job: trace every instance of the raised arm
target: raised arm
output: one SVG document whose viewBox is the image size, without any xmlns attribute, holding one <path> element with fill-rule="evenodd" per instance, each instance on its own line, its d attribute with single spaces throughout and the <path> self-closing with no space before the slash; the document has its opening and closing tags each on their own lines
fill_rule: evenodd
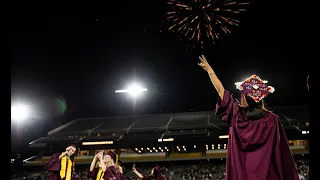
<svg viewBox="0 0 320 180">
<path fill-rule="evenodd" d="M 204 56 L 203 54 L 200 58 L 199 56 L 199 58 L 201 62 L 197 64 L 200 66 L 207 72 L 210 78 L 213 85 L 218 93 L 218 94 L 222 101 L 223 100 L 224 92 L 225 89 L 224 88 L 220 80 L 219 80 L 211 66 L 209 64 Z"/>
<path fill-rule="evenodd" d="M 96 165 L 96 161 L 98 157 L 98 155 L 101 155 L 99 153 L 95 155 L 90 166 L 90 171 L 93 171 Z"/>
<path fill-rule="evenodd" d="M 49 160 L 45 163 L 45 167 L 44 168 L 49 171 L 59 171 L 60 169 L 60 156 L 59 158 L 60 154 L 58 153 L 54 154 L 48 159 Z"/>
<path fill-rule="evenodd" d="M 67 155 L 67 150 L 66 152 L 62 152 L 59 157 L 59 161 L 63 156 Z"/>
<path fill-rule="evenodd" d="M 97 153 L 94 157 L 90 166 L 90 167 L 88 175 L 88 179 L 89 178 L 95 179 L 97 175 L 98 171 L 96 167 L 97 163 L 97 159 L 99 159 L 99 158 L 98 156 L 102 153 Z"/>
<path fill-rule="evenodd" d="M 133 172 L 140 178 L 142 179 L 143 177 L 143 175 L 139 172 L 135 169 L 137 168 L 132 168 Z"/>
</svg>

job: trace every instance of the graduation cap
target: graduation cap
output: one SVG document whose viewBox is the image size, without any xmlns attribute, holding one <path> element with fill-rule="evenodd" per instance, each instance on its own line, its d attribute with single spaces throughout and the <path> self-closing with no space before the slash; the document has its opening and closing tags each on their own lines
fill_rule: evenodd
<svg viewBox="0 0 320 180">
<path fill-rule="evenodd" d="M 163 174 L 162 170 L 160 166 L 156 165 L 153 169 L 161 174 Z"/>
<path fill-rule="evenodd" d="M 119 162 L 120 163 L 123 164 L 121 163 L 123 162 L 119 161 L 119 157 L 118 154 L 117 154 L 112 151 L 108 151 L 106 155 L 109 155 L 114 161 L 117 166 Z"/>
<path fill-rule="evenodd" d="M 259 102 L 264 98 L 271 93 L 272 93 L 276 90 L 271 86 L 269 86 L 267 85 L 268 81 L 260 79 L 260 77 L 254 74 L 248 78 L 243 82 L 239 82 L 235 83 L 237 89 L 238 89 L 245 95 L 252 98 L 255 102 Z"/>
</svg>

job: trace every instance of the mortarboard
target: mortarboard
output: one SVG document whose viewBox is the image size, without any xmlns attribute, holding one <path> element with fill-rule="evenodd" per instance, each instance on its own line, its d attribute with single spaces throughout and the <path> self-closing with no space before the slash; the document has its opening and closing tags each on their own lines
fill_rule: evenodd
<svg viewBox="0 0 320 180">
<path fill-rule="evenodd" d="M 269 85 L 265 84 L 269 82 L 261 79 L 260 78 L 260 77 L 254 74 L 248 78 L 243 82 L 239 82 L 235 83 L 237 89 L 238 89 L 244 94 L 247 96 L 251 97 L 255 102 L 259 102 L 260 101 L 264 98 L 271 93 L 272 93 L 276 90 L 271 86 L 267 86 Z"/>
</svg>

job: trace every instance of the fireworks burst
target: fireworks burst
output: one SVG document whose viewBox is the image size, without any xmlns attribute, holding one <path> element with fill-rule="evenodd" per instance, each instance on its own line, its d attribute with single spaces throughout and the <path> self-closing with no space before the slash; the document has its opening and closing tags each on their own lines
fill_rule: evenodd
<svg viewBox="0 0 320 180">
<path fill-rule="evenodd" d="M 188 3 L 184 3 L 177 0 L 169 0 L 168 4 L 172 6 L 173 10 L 167 13 L 167 18 L 171 23 L 171 25 L 168 29 L 169 31 L 181 33 L 184 37 L 186 37 L 193 42 L 200 43 L 203 49 L 203 42 L 209 40 L 212 44 L 217 40 L 221 39 L 222 35 L 227 35 L 231 33 L 228 27 L 235 26 L 239 26 L 240 21 L 232 18 L 232 14 L 237 14 L 243 11 L 247 11 L 241 7 L 250 3 L 240 3 L 235 1 L 229 0 L 192 0 Z"/>
</svg>

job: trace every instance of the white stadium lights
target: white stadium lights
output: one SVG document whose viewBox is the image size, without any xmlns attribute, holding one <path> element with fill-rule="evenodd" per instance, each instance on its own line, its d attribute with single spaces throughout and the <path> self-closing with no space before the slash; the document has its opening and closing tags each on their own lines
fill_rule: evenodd
<svg viewBox="0 0 320 180">
<path fill-rule="evenodd" d="M 30 113 L 30 108 L 29 110 L 28 106 L 24 105 L 19 103 L 20 104 L 13 105 L 11 108 L 11 119 L 14 120 L 19 121 L 23 121 L 27 119 L 29 117 Z"/>
<path fill-rule="evenodd" d="M 183 146 L 184 151 L 187 151 L 185 146 Z"/>
<path fill-rule="evenodd" d="M 100 145 L 109 144 L 113 144 L 113 141 L 99 141 L 97 142 L 83 142 L 82 145 Z"/>
<path fill-rule="evenodd" d="M 158 139 L 158 142 L 170 142 L 174 141 L 174 138 L 169 138 L 165 139 Z"/>
<path fill-rule="evenodd" d="M 127 93 L 131 95 L 132 97 L 136 97 L 140 95 L 143 92 L 147 91 L 147 89 L 142 87 L 138 84 L 135 83 L 131 85 L 126 89 L 116 90 L 115 93 Z"/>
<path fill-rule="evenodd" d="M 219 136 L 219 139 L 224 139 L 229 138 L 229 135 L 223 135 Z"/>
</svg>

